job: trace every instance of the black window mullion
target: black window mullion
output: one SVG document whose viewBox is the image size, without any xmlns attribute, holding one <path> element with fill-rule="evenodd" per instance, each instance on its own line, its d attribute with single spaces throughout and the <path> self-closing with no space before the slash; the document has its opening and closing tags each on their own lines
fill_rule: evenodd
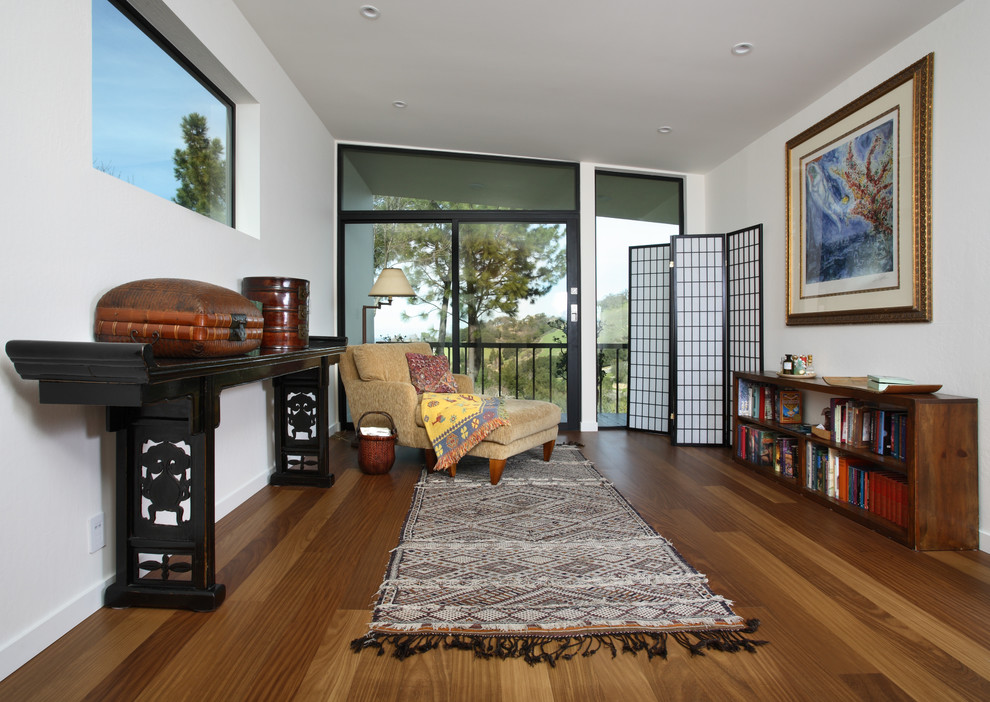
<svg viewBox="0 0 990 702">
<path fill-rule="evenodd" d="M 459 295 L 460 283 L 459 220 L 454 218 L 451 222 L 451 306 L 451 337 L 453 366 L 452 372 L 461 374 L 460 333 L 460 314 Z"/>
</svg>

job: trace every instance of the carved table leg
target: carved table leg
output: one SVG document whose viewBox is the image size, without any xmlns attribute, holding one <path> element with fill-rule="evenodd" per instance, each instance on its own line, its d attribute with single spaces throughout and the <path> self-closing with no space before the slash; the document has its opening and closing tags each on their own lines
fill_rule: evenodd
<svg viewBox="0 0 990 702">
<path fill-rule="evenodd" d="M 189 397 L 145 405 L 139 408 L 108 408 L 108 429 L 117 433 L 117 580 L 105 592 L 105 603 L 111 607 L 144 606 L 212 611 L 225 599 L 225 587 L 215 582 L 214 520 L 215 516 L 214 459 L 214 431 L 218 418 L 214 401 L 199 402 L 206 393 L 196 398 Z"/>
<path fill-rule="evenodd" d="M 329 364 L 328 359 L 323 359 L 322 367 L 275 378 L 273 382 L 275 393 L 274 426 L 276 454 L 276 468 L 269 481 L 271 485 L 303 485 L 329 487 L 334 484 L 334 477 L 329 470 L 329 391 L 328 386 Z"/>
</svg>

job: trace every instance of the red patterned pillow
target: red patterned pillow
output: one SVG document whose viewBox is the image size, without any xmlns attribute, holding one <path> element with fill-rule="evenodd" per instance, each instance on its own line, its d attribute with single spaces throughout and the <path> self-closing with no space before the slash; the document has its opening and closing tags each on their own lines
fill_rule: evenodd
<svg viewBox="0 0 990 702">
<path fill-rule="evenodd" d="M 448 359 L 444 356 L 435 356 L 416 353 L 406 353 L 411 380 L 419 395 L 425 392 L 446 393 L 456 393 L 458 389 L 454 377 L 450 370 Z"/>
</svg>

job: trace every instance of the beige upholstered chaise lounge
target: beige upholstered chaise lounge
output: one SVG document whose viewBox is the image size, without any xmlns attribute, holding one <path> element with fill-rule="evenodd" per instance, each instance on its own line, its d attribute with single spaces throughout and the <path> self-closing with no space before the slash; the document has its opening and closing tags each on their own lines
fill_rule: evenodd
<svg viewBox="0 0 990 702">
<path fill-rule="evenodd" d="M 344 386 L 352 421 L 358 422 L 366 412 L 386 412 L 393 418 L 397 431 L 399 445 L 425 449 L 427 467 L 432 468 L 437 460 L 424 426 L 420 404 L 422 396 L 418 395 L 412 382 L 405 353 L 433 354 L 429 344 L 424 342 L 350 345 L 339 362 L 339 370 Z M 543 445 L 544 460 L 549 461 L 556 439 L 561 415 L 559 407 L 549 402 L 504 398 L 507 425 L 497 428 L 467 454 L 489 459 L 490 480 L 493 485 L 499 482 L 508 458 L 519 453 Z M 468 375 L 454 375 L 459 393 L 474 393 L 473 382 Z M 362 426 L 384 426 L 388 423 L 378 415 L 369 415 Z M 449 471 L 454 475 L 456 466 Z"/>
</svg>

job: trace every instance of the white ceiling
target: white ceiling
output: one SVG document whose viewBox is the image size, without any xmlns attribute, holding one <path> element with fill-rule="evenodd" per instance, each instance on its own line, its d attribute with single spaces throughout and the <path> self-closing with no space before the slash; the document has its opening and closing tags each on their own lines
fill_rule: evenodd
<svg viewBox="0 0 990 702">
<path fill-rule="evenodd" d="M 373 21 L 360 15 L 361 0 L 233 0 L 337 140 L 578 161 L 704 174 L 956 4 L 961 0 L 599 0 L 370 0 L 382 13 Z M 749 56 L 735 57 L 729 48 L 742 41 L 755 45 Z M 392 106 L 396 99 L 408 103 L 403 110 Z M 660 126 L 671 126 L 670 134 L 657 133 Z"/>
</svg>

